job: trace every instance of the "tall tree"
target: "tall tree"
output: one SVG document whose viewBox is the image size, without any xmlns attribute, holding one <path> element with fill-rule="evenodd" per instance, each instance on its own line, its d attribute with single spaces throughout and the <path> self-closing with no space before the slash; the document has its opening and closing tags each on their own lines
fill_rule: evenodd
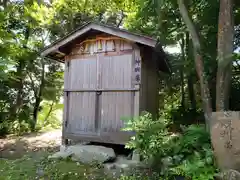
<svg viewBox="0 0 240 180">
<path fill-rule="evenodd" d="M 216 109 L 217 111 L 221 111 L 228 110 L 229 108 L 229 93 L 231 81 L 232 62 L 233 58 L 233 36 L 234 32 L 233 13 L 233 0 L 220 0 L 219 22 L 218 29 L 218 69 L 217 74 L 216 95 Z"/>
<path fill-rule="evenodd" d="M 194 57 L 196 69 L 200 82 L 201 90 L 201 94 L 203 105 L 203 109 L 206 122 L 207 125 L 209 125 L 211 119 L 211 115 L 212 109 L 210 92 L 209 88 L 208 83 L 206 72 L 204 66 L 203 58 L 200 40 L 198 33 L 192 20 L 189 15 L 189 13 L 186 7 L 184 0 L 178 0 L 179 9 L 183 19 L 192 38 L 192 41 L 194 49 Z"/>
</svg>

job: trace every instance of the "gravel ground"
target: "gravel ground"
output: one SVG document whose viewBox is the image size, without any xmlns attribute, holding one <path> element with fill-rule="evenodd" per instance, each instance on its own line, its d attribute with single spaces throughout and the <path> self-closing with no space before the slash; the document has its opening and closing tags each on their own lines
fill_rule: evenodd
<svg viewBox="0 0 240 180">
<path fill-rule="evenodd" d="M 21 136 L 12 136 L 2 139 L 0 139 L 0 158 L 14 159 L 19 158 L 27 154 L 34 154 L 34 153 L 47 151 L 48 152 L 54 152 L 58 150 L 61 143 L 61 135 L 62 131 L 60 130 L 55 130 L 51 131 L 42 133 L 32 133 L 27 135 Z"/>
</svg>

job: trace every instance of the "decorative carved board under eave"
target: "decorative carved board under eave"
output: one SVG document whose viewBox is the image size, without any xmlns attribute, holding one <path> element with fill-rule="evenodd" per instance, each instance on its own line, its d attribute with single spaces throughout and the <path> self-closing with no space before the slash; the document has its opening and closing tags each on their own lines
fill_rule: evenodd
<svg viewBox="0 0 240 180">
<path fill-rule="evenodd" d="M 70 54 L 71 59 L 79 59 L 79 57 L 84 58 L 94 55 L 99 54 L 110 55 L 108 56 L 115 55 L 126 54 L 133 53 L 133 74 L 132 78 L 133 84 L 137 85 L 141 83 L 141 59 L 140 50 L 138 49 L 133 48 L 133 43 L 121 38 L 115 37 L 111 37 L 107 36 L 109 37 L 99 37 L 92 39 L 88 39 L 84 41 L 83 40 L 80 44 L 76 44 L 73 48 L 71 53 Z"/>
<path fill-rule="evenodd" d="M 124 51 L 133 50 L 133 47 L 131 43 L 121 38 L 115 37 L 98 37 L 94 39 L 88 39 L 84 41 L 83 40 L 80 44 L 76 44 L 71 53 L 69 54 L 72 55 L 92 55 L 96 53 L 118 52 Z"/>
</svg>

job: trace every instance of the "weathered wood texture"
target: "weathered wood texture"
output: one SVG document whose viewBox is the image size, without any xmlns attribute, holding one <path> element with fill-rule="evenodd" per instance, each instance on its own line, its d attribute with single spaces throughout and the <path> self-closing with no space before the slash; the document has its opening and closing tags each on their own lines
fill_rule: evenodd
<svg viewBox="0 0 240 180">
<path fill-rule="evenodd" d="M 72 132 L 77 134 L 82 133 L 95 133 L 95 109 L 96 103 L 95 105 L 96 97 L 96 93 L 92 92 L 79 92 L 81 93 L 75 92 L 71 92 L 68 98 L 69 98 L 69 112 L 68 121 L 69 121 L 67 130 L 68 132 Z"/>
<path fill-rule="evenodd" d="M 106 137 L 104 142 L 108 141 L 112 143 L 122 143 L 126 141 L 127 137 L 129 138 L 129 133 L 123 132 L 121 130 L 124 126 L 123 118 L 131 118 L 134 114 L 137 115 L 139 111 L 138 92 L 139 87 L 135 87 L 135 84 L 140 84 L 140 79 L 136 81 L 136 74 L 135 70 L 136 66 L 135 58 L 135 53 L 132 46 L 129 42 L 111 37 L 114 40 L 101 38 L 101 40 L 86 40 L 75 47 L 69 57 L 69 63 L 66 63 L 66 67 L 68 74 L 65 79 L 66 83 L 64 88 L 68 94 L 67 98 L 68 102 L 67 106 L 68 112 L 64 119 L 67 123 L 67 128 L 65 129 L 66 137 L 83 137 L 97 141 L 102 141 L 103 137 Z M 140 69 L 140 64 L 138 61 L 137 70 L 139 75 Z M 137 60 L 140 60 L 140 52 L 138 52 Z"/>
<path fill-rule="evenodd" d="M 159 104 L 159 76 L 158 78 L 159 73 L 157 67 L 156 62 L 153 61 L 152 57 L 148 54 L 146 62 L 148 63 L 148 68 L 149 66 L 147 73 L 148 71 L 147 77 L 148 81 L 147 86 L 148 90 L 147 107 L 148 107 L 147 109 L 151 114 L 152 112 L 153 118 L 158 118 Z"/>
<path fill-rule="evenodd" d="M 104 25 L 100 25 L 95 23 L 90 23 L 81 28 L 76 31 L 71 33 L 62 39 L 56 42 L 50 46 L 46 48 L 45 49 L 42 53 L 41 51 L 41 55 L 45 56 L 46 55 L 60 50 L 57 50 L 62 46 L 67 44 L 79 37 L 92 30 L 102 32 L 126 39 L 130 40 L 133 42 L 137 42 L 151 47 L 155 47 L 157 41 L 149 37 L 137 34 L 131 33 L 122 29 L 117 28 Z"/>
<path fill-rule="evenodd" d="M 69 92 L 68 98 L 69 102 L 68 107 L 69 111 L 67 119 L 68 121 L 67 132 L 73 132 L 78 134 L 81 133 L 95 133 L 95 110 L 96 92 Z M 70 61 L 68 82 L 67 84 L 67 88 L 79 89 L 84 88 L 88 89 L 89 88 L 97 88 L 97 61 L 96 57 L 92 57 L 87 59 L 81 59 L 73 61 Z"/>
<path fill-rule="evenodd" d="M 106 56 L 100 57 L 100 65 L 101 77 L 100 82 L 102 90 L 103 89 L 108 88 L 112 89 L 117 88 L 131 88 L 132 86 L 132 78 L 131 80 L 132 72 L 132 54 L 125 54 L 127 55 L 115 56 Z"/>
<path fill-rule="evenodd" d="M 131 99 L 132 93 L 128 92 L 108 92 L 102 94 L 101 99 L 102 104 L 101 105 L 101 132 L 116 132 L 120 131 L 123 126 L 123 119 L 121 118 L 131 118 L 133 114 L 132 113 L 132 109 L 131 105 L 132 105 Z"/>
<path fill-rule="evenodd" d="M 159 101 L 158 95 L 159 91 L 159 84 L 158 69 L 156 63 L 151 56 L 151 50 L 147 49 L 142 49 L 141 53 L 142 59 L 143 57 L 142 64 L 142 70 L 141 74 L 142 78 L 141 82 L 140 99 L 140 112 L 145 111 L 152 113 L 153 117 L 156 118 L 158 117 Z"/>
<path fill-rule="evenodd" d="M 155 40 L 149 37 L 134 33 L 121 29 L 101 24 L 89 23 L 72 32 L 61 39 L 56 41 L 42 51 L 41 55 L 65 63 L 64 92 L 63 139 L 71 139 L 96 141 L 123 144 L 128 140 L 133 132 L 122 132 L 121 130 L 124 124 L 122 119 L 130 118 L 138 116 L 143 111 L 149 111 L 155 118 L 158 113 L 159 100 L 158 99 L 158 70 L 166 72 L 171 72 L 166 61 L 167 57 L 163 51 L 161 45 Z M 153 53 L 155 58 L 151 57 Z"/>
<path fill-rule="evenodd" d="M 68 78 L 69 83 L 67 88 L 79 89 L 83 88 L 81 89 L 87 88 L 85 89 L 93 88 L 97 88 L 97 58 L 95 56 L 91 57 L 82 59 L 74 60 L 71 61 L 71 65 L 69 69 L 69 76 L 70 74 L 69 80 Z"/>
<path fill-rule="evenodd" d="M 68 92 L 64 92 L 64 105 L 63 114 L 62 129 L 62 143 L 63 145 L 67 144 L 66 135 L 66 131 L 68 130 L 66 130 L 68 115 L 68 100 L 67 95 L 68 97 Z M 65 58 L 65 62 L 64 77 L 64 87 L 67 87 L 68 85 L 69 67 L 68 69 L 68 60 L 69 59 Z"/>
<path fill-rule="evenodd" d="M 123 122 L 122 117 L 126 117 L 131 118 L 133 111 L 131 107 L 133 103 L 130 101 L 134 100 L 130 97 L 133 95 L 132 92 L 103 92 L 101 96 L 101 102 L 100 106 L 101 112 L 101 132 L 114 132 L 119 131 L 123 126 Z M 126 54 L 126 55 L 110 57 L 101 57 L 100 70 L 101 74 L 100 83 L 100 88 L 104 89 L 107 88 L 124 88 L 128 89 L 132 87 L 132 81 L 131 77 L 132 73 L 132 54 Z"/>
</svg>

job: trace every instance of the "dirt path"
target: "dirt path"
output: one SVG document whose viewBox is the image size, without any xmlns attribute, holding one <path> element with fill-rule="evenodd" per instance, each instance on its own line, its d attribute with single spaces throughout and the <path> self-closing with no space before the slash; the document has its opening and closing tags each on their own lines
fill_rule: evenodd
<svg viewBox="0 0 240 180">
<path fill-rule="evenodd" d="M 61 143 L 61 130 L 53 130 L 53 131 L 41 133 L 32 133 L 27 135 L 21 136 L 15 136 L 9 137 L 2 139 L 0 139 L 0 158 L 4 158 L 11 159 L 21 158 L 24 155 L 28 154 L 33 155 L 38 153 L 49 152 L 53 152 L 58 150 Z"/>
</svg>

